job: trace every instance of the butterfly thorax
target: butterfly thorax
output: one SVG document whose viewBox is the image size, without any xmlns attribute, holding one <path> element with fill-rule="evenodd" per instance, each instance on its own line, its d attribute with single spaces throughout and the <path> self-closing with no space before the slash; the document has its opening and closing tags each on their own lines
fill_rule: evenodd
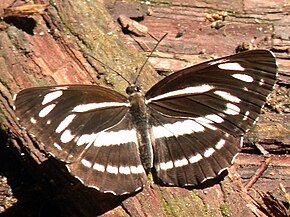
<svg viewBox="0 0 290 217">
<path fill-rule="evenodd" d="M 149 122 L 149 112 L 148 108 L 145 103 L 143 94 L 142 94 L 140 86 L 135 85 L 133 86 L 129 86 L 126 91 L 129 95 L 130 105 L 131 103 L 130 112 L 132 117 L 134 128 L 136 129 L 140 155 L 142 163 L 147 172 L 153 167 L 153 153 L 151 141 L 150 136 L 150 127 L 151 129 Z"/>
</svg>

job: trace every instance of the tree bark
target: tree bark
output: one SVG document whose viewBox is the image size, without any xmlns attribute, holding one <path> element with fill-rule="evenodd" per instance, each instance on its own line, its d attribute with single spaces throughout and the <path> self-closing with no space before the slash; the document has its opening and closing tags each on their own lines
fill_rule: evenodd
<svg viewBox="0 0 290 217">
<path fill-rule="evenodd" d="M 103 3 L 95 1 L 68 1 L 55 0 L 53 4 L 45 5 L 46 1 L 36 1 L 43 6 L 35 5 L 28 11 L 23 9 L 16 10 L 12 0 L 1 0 L 0 11 L 4 16 L 0 24 L 1 69 L 0 76 L 0 121 L 1 125 L 0 142 L 0 174 L 6 177 L 17 202 L 4 203 L 0 196 L 0 208 L 4 207 L 3 213 L 8 216 L 159 216 L 266 216 L 269 212 L 265 204 L 257 202 L 259 197 L 253 192 L 272 190 L 277 199 L 287 204 L 287 200 L 279 192 L 280 185 L 288 186 L 285 191 L 289 192 L 290 174 L 289 149 L 290 145 L 289 106 L 290 63 L 289 53 L 290 49 L 289 38 L 290 33 L 289 4 L 282 0 L 264 2 L 252 0 L 238 1 L 155 1 L 148 5 L 134 2 L 110 1 Z M 136 74 L 146 59 L 144 54 L 148 54 L 157 42 L 148 34 L 144 37 L 123 33 L 116 19 L 122 14 L 135 19 L 148 28 L 151 35 L 158 39 L 168 32 L 167 36 L 161 43 L 149 61 L 152 65 L 146 64 L 139 79 L 145 91 L 171 71 L 176 71 L 188 66 L 213 58 L 231 54 L 237 49 L 258 48 L 270 49 L 275 52 L 279 66 L 278 83 L 265 108 L 262 117 L 255 128 L 247 136 L 246 143 L 234 166 L 230 168 L 229 176 L 219 183 L 202 189 L 187 189 L 175 187 L 163 187 L 156 185 L 149 180 L 145 189 L 138 194 L 119 197 L 102 193 L 84 186 L 66 171 L 64 164 L 47 155 L 20 126 L 13 112 L 13 95 L 22 89 L 35 86 L 62 84 L 93 84 L 109 87 L 123 94 L 128 83 L 109 68 L 115 70 L 129 81 L 134 81 Z M 264 157 L 254 145 L 258 143 L 271 154 Z M 247 191 L 244 187 L 254 175 L 254 180 Z M 221 20 L 212 20 L 213 14 L 222 16 Z M 92 56 L 109 66 L 104 67 L 90 56 Z M 6 12 L 2 9 L 13 8 Z"/>
</svg>

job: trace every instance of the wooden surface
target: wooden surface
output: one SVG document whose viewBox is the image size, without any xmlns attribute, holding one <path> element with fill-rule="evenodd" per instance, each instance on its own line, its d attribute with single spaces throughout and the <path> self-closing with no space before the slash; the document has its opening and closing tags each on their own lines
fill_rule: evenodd
<svg viewBox="0 0 290 217">
<path fill-rule="evenodd" d="M 281 201 L 287 208 L 287 199 L 280 189 L 282 184 L 289 194 L 290 178 L 290 161 L 289 157 L 290 137 L 289 114 L 290 36 L 289 2 L 283 0 L 269 1 L 246 0 L 242 1 L 151 1 L 150 5 L 137 2 L 105 1 L 105 5 L 96 1 L 68 1 L 54 0 L 55 4 L 43 6 L 38 11 L 36 6 L 20 13 L 13 10 L 0 22 L 0 91 L 0 121 L 1 125 L 0 146 L 0 216 L 167 216 L 267 216 L 270 212 L 265 202 L 261 202 L 260 192 L 272 191 L 276 200 Z M 279 66 L 279 75 L 277 85 L 265 108 L 265 112 L 255 128 L 248 134 L 243 152 L 237 159 L 228 176 L 221 183 L 202 189 L 191 189 L 160 187 L 149 181 L 145 189 L 137 195 L 118 197 L 107 194 L 102 194 L 82 185 L 67 173 L 63 164 L 52 158 L 47 159 L 47 155 L 34 143 L 18 124 L 12 109 L 12 96 L 20 90 L 32 86 L 79 83 L 107 86 L 123 93 L 127 83 L 109 69 L 102 66 L 92 58 L 83 56 L 85 53 L 95 57 L 119 72 L 129 80 L 133 81 L 146 56 L 157 42 L 151 36 L 139 37 L 123 33 L 117 20 L 121 14 L 133 18 L 148 28 L 149 33 L 159 39 L 168 31 L 167 36 L 149 60 L 152 66 L 147 65 L 143 71 L 140 81 L 145 90 L 169 73 L 206 60 L 235 53 L 238 46 L 245 48 L 266 48 L 275 52 Z M 211 28 L 217 25 L 205 18 L 221 12 L 227 12 L 227 16 L 218 24 L 220 28 Z M 4 8 L 20 6 L 9 0 L 1 0 L 0 13 L 4 14 Z M 255 184 L 246 191 L 244 187 L 258 171 L 262 171 L 264 166 L 265 170 L 258 177 Z M 258 143 L 271 154 L 265 158 L 254 145 Z M 46 1 L 36 1 L 40 4 L 46 4 Z"/>
</svg>

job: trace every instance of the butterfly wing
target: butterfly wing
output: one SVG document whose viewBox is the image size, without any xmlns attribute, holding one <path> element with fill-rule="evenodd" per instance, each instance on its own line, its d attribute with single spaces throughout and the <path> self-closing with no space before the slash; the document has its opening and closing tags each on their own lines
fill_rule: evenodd
<svg viewBox="0 0 290 217">
<path fill-rule="evenodd" d="M 264 50 L 254 50 L 214 60 L 187 68 L 167 77 L 152 87 L 147 93 L 145 98 L 151 114 L 152 133 L 155 137 L 154 154 L 155 158 L 154 163 L 157 175 L 164 183 L 184 186 L 198 184 L 210 178 L 215 177 L 228 167 L 239 150 L 239 137 L 245 134 L 256 121 L 265 102 L 275 83 L 277 71 L 275 58 L 271 52 Z"/>
<path fill-rule="evenodd" d="M 40 87 L 25 89 L 17 94 L 15 102 L 15 110 L 16 114 L 23 126 L 39 141 L 44 144 L 47 151 L 57 158 L 65 162 L 73 175 L 74 175 L 88 186 L 94 187 L 103 192 L 110 192 L 116 194 L 120 194 L 137 191 L 144 185 L 145 179 L 145 173 L 140 160 L 137 144 L 136 133 L 131 122 L 130 112 L 128 108 L 129 104 L 126 97 L 114 91 L 101 87 L 89 85 L 69 85 L 65 86 Z"/>
<path fill-rule="evenodd" d="M 164 183 L 177 186 L 181 186 L 196 185 L 203 182 L 208 179 L 216 177 L 219 174 L 230 165 L 233 158 L 240 150 L 239 141 L 231 135 L 219 129 L 207 120 L 202 118 L 196 119 L 175 118 L 163 115 L 157 112 L 152 112 L 151 124 L 153 124 L 152 131 L 155 138 L 154 155 L 154 164 L 157 175 Z"/>
</svg>

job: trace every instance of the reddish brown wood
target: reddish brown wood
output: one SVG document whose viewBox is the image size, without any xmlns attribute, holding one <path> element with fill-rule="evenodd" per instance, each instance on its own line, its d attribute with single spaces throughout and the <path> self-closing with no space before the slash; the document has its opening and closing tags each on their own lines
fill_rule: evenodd
<svg viewBox="0 0 290 217">
<path fill-rule="evenodd" d="M 283 183 L 289 192 L 289 137 L 290 133 L 289 120 L 289 71 L 290 66 L 289 55 L 289 4 L 282 0 L 278 0 L 274 2 L 249 0 L 241 1 L 157 1 L 148 6 L 138 2 L 106 1 L 106 9 L 98 1 L 68 1 L 56 0 L 54 5 L 50 5 L 44 14 L 32 14 L 26 19 L 11 17 L 0 22 L 1 71 L 0 76 L 0 121 L 1 125 L 0 160 L 0 173 L 6 176 L 14 194 L 18 202 L 4 212 L 8 216 L 93 216 L 97 215 L 118 216 L 252 216 L 256 213 L 264 214 L 255 200 L 257 196 L 255 190 L 279 192 L 279 182 Z M 136 19 L 149 28 L 149 33 L 160 39 L 164 33 L 169 34 L 149 60 L 157 72 L 147 65 L 140 80 L 146 90 L 170 71 L 175 71 L 202 61 L 234 53 L 238 45 L 245 44 L 249 47 L 273 49 L 280 63 L 279 70 L 278 85 L 267 105 L 262 119 L 248 136 L 246 141 L 261 143 L 271 153 L 271 164 L 248 192 L 243 191 L 245 183 L 255 174 L 264 159 L 256 149 L 249 145 L 244 149 L 245 153 L 239 156 L 228 177 L 220 183 L 207 188 L 191 190 L 174 187 L 161 187 L 154 184 L 149 178 L 147 187 L 134 197 L 118 197 L 102 194 L 83 186 L 76 180 L 70 177 L 63 164 L 51 159 L 47 161 L 42 147 L 36 146 L 18 124 L 12 109 L 12 96 L 20 90 L 27 87 L 45 85 L 75 83 L 104 85 L 123 93 L 127 83 L 114 73 L 103 67 L 91 58 L 82 55 L 88 53 L 119 71 L 130 81 L 134 80 L 136 70 L 146 59 L 140 53 L 148 53 L 156 43 L 152 36 L 140 37 L 123 34 L 116 19 L 121 13 Z M 221 28 L 217 29 L 211 27 L 212 23 L 205 18 L 218 12 L 227 12 Z M 19 6 L 11 0 L 1 0 L 0 13 L 9 6 Z M 281 196 L 277 197 L 282 201 L 286 199 Z M 37 4 L 48 3 L 39 0 Z"/>
</svg>

